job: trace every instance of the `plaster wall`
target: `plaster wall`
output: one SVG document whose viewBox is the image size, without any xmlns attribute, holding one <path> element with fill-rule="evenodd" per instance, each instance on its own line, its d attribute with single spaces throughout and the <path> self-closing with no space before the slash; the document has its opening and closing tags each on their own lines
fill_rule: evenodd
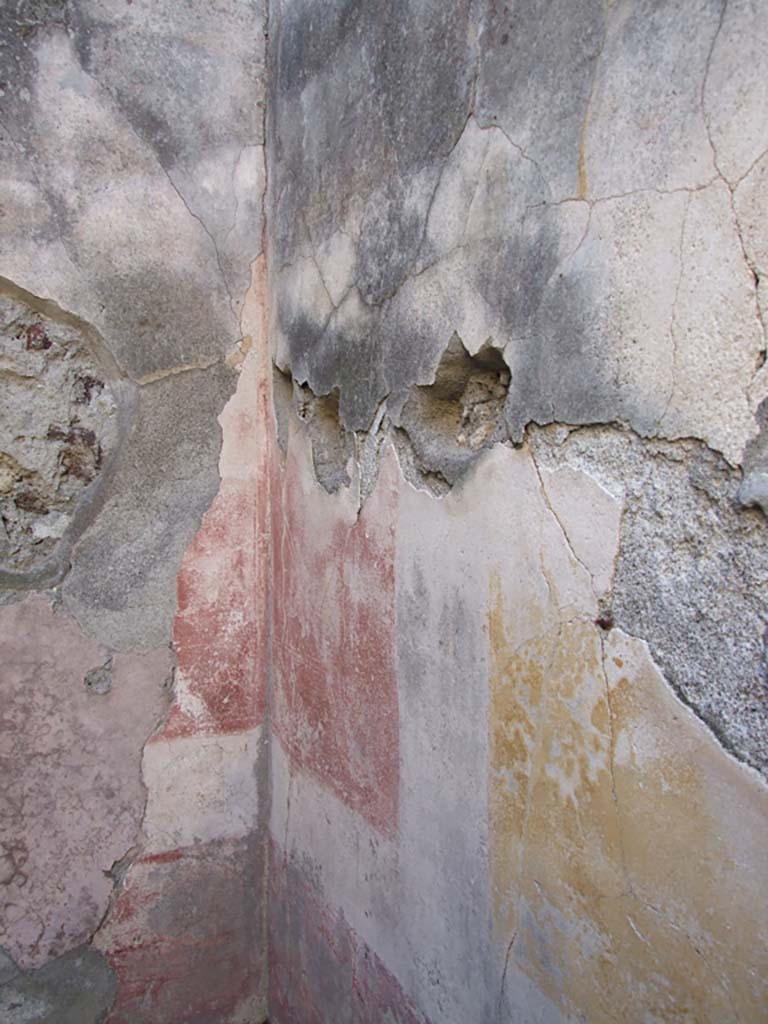
<svg viewBox="0 0 768 1024">
<path fill-rule="evenodd" d="M 274 582 L 270 842 L 270 1010 L 279 1024 L 330 1021 L 484 1022 L 759 1021 L 766 1019 L 766 669 L 764 444 L 765 354 L 766 121 L 761 99 L 768 76 L 765 11 L 750 3 L 355 3 L 278 0 L 271 5 L 268 130 L 271 341 L 279 448 Z"/>
<path fill-rule="evenodd" d="M 6 1024 L 210 1024 L 214 1021 L 260 1021 L 266 1015 L 265 808 L 266 489 L 262 424 L 266 400 L 263 227 L 264 161 L 264 13 L 260 2 L 230 4 L 108 0 L 13 0 L 0 6 L 0 304 L 3 316 L 0 574 L 2 843 L 0 1019 Z"/>
<path fill-rule="evenodd" d="M 289 0 L 189 3 L 142 0 L 13 0 L 0 11 L 0 384 L 0 648 L 3 713 L 0 723 L 0 1019 L 21 1024 L 325 1024 L 766 1020 L 768 923 L 766 668 L 766 262 L 768 251 L 768 24 L 760 5 L 744 0 L 564 2 Z"/>
</svg>

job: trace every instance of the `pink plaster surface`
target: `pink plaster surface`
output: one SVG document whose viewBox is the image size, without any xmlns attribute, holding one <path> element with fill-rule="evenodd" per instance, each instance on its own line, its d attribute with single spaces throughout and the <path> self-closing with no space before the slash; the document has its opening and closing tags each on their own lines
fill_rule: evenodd
<svg viewBox="0 0 768 1024">
<path fill-rule="evenodd" d="M 146 800 L 139 772 L 143 745 L 166 711 L 171 656 L 167 647 L 140 655 L 123 654 L 114 656 L 112 689 L 106 694 L 93 693 L 83 684 L 86 673 L 105 662 L 111 653 L 86 636 L 72 617 L 54 611 L 45 598 L 34 596 L 0 610 L 0 850 L 0 943 L 22 967 L 35 967 L 89 939 L 106 910 L 113 885 L 106 872 L 135 844 Z"/>
<path fill-rule="evenodd" d="M 261 553 L 256 521 L 256 495 L 253 487 L 224 484 L 185 556 L 178 580 L 179 610 L 174 623 L 174 642 L 178 656 L 180 698 L 174 705 L 162 735 L 164 739 L 198 733 L 229 733 L 251 729 L 262 720 L 264 708 L 264 629 L 263 596 L 254 582 Z"/>
</svg>

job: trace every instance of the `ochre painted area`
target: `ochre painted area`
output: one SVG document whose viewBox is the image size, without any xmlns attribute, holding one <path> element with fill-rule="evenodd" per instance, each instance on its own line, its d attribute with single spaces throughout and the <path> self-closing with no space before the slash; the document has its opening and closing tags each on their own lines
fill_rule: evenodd
<svg viewBox="0 0 768 1024">
<path fill-rule="evenodd" d="M 766 1020 L 768 857 L 763 839 L 768 818 L 768 794 L 756 775 L 731 759 L 697 718 L 677 700 L 653 664 L 644 644 L 614 630 L 606 633 L 584 616 L 564 620 L 532 642 L 516 643 L 514 602 L 504 596 L 498 577 L 491 582 L 489 624 L 490 661 L 489 786 L 494 926 L 500 957 L 508 956 L 508 978 L 521 970 L 566 1013 L 582 1012 L 590 1022 L 645 1019 L 688 1022 L 757 1021 Z"/>
</svg>

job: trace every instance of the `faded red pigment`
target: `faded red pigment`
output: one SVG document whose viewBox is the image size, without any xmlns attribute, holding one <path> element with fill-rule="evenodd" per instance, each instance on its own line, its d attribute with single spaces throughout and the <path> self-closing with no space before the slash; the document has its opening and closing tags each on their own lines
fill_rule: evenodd
<svg viewBox="0 0 768 1024">
<path fill-rule="evenodd" d="M 108 959 L 118 978 L 118 994 L 108 1019 L 109 1024 L 133 1024 L 138 1020 L 168 1024 L 203 1024 L 230 1019 L 263 984 L 259 957 L 255 955 L 261 885 L 257 868 L 243 872 L 246 855 L 242 842 L 219 841 L 186 851 L 175 851 L 172 863 L 153 855 L 134 863 L 117 900 L 108 927 Z"/>
<path fill-rule="evenodd" d="M 274 842 L 271 847 L 270 880 L 270 949 L 269 1002 L 272 1014 L 283 1024 L 325 1024 L 337 1020 L 354 1021 L 358 1024 L 378 1024 L 390 1020 L 405 1024 L 429 1024 L 428 1019 L 420 1013 L 403 991 L 397 980 L 371 948 L 359 937 L 346 920 L 342 911 L 328 906 L 321 891 L 295 863 L 287 864 L 282 851 Z"/>
<path fill-rule="evenodd" d="M 282 485 L 273 487 L 273 494 L 281 496 L 279 508 L 273 515 L 273 655 L 274 677 L 272 725 L 288 752 L 293 767 L 307 770 L 382 833 L 393 835 L 397 827 L 399 778 L 399 716 L 395 663 L 395 587 L 394 564 L 395 528 L 398 493 L 394 474 L 383 468 L 376 488 L 356 522 L 345 520 L 334 504 L 335 520 L 318 524 L 311 520 L 312 501 L 305 500 L 298 468 L 289 456 Z"/>
<path fill-rule="evenodd" d="M 178 578 L 178 611 L 174 624 L 174 644 L 178 657 L 177 669 L 201 713 L 193 715 L 177 703 L 172 708 L 162 734 L 163 739 L 199 734 L 226 734 L 252 729 L 262 721 L 264 713 L 264 687 L 257 682 L 264 677 L 265 641 L 263 594 L 254 584 L 260 565 L 267 563 L 258 543 L 259 532 L 255 521 L 257 505 L 252 487 L 226 484 L 220 492 L 185 555 Z"/>
</svg>

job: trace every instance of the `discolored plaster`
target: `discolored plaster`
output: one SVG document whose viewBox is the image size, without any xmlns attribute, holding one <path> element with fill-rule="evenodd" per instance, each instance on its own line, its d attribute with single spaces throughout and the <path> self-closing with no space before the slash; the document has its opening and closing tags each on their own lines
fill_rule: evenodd
<svg viewBox="0 0 768 1024">
<path fill-rule="evenodd" d="M 266 922 L 272 923 L 272 1015 L 278 1020 L 474 1020 L 762 1019 L 766 862 L 756 840 L 766 817 L 764 781 L 730 754 L 765 770 L 764 521 L 764 127 L 760 117 L 763 25 L 748 2 L 412 5 L 276 0 L 270 6 L 70 1 L 16 5 L 0 60 L 11 85 L 0 98 L 2 225 L 10 244 L 0 263 L 12 290 L 103 341 L 131 410 L 113 458 L 56 555 L 63 582 L 47 601 L 6 590 L 18 614 L 34 600 L 30 645 L 53 614 L 79 641 L 78 699 L 104 712 L 121 693 L 120 665 L 156 656 L 172 636 L 177 663 L 172 708 L 151 743 L 130 739 L 149 794 L 140 828 L 131 802 L 132 849 L 110 866 L 112 899 L 94 939 L 118 980 L 110 1024 L 261 1020 L 266 1014 Z M 108 978 L 95 959 L 85 977 Z"/>
<path fill-rule="evenodd" d="M 89 946 L 81 946 L 53 960 L 36 970 L 21 973 L 0 950 L 0 1013 L 5 1024 L 101 1024 L 112 1003 L 116 988 L 115 978 L 106 961 L 98 952 Z"/>
<path fill-rule="evenodd" d="M 142 746 L 164 715 L 168 705 L 168 679 L 172 662 L 168 647 L 159 647 L 145 654 L 115 654 L 112 661 L 112 682 L 108 692 L 97 692 L 87 684 L 92 672 L 102 666 L 111 652 L 85 635 L 75 620 L 40 596 L 32 596 L 0 610 L 0 637 L 4 718 L 2 824 L 3 873 L 0 942 L 21 968 L 37 967 L 89 940 L 107 910 L 113 887 L 112 869 L 134 845 L 143 814 L 145 798 L 140 772 Z"/>
</svg>

